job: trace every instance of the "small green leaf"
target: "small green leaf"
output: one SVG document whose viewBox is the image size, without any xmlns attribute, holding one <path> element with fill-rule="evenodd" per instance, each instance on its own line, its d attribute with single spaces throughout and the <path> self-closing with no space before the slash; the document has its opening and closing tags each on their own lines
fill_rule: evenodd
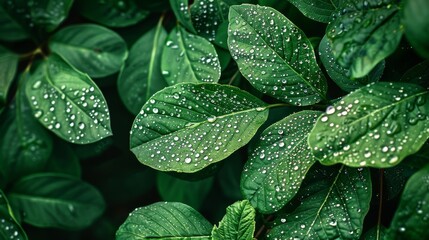
<svg viewBox="0 0 429 240">
<path fill-rule="evenodd" d="M 255 210 L 252 206 L 247 200 L 243 200 L 235 203 L 228 207 L 226 214 L 220 222 L 218 226 L 214 226 L 212 232 L 212 240 L 249 240 L 253 239 L 253 235 L 255 230 Z"/>
<path fill-rule="evenodd" d="M 196 32 L 191 19 L 191 15 L 189 7 L 189 0 L 169 0 L 170 4 L 171 7 L 174 13 L 176 18 L 180 24 L 184 26 L 190 32 L 195 34 Z"/>
<path fill-rule="evenodd" d="M 62 29 L 53 35 L 49 43 L 50 50 L 60 55 L 71 64 L 79 70 L 87 74 L 91 77 L 104 77 L 118 71 L 125 61 L 127 54 L 127 48 L 126 44 L 120 36 L 114 32 L 101 26 L 92 24 L 81 24 L 79 25 L 72 25 Z"/>
<path fill-rule="evenodd" d="M 120 97 L 128 110 L 134 114 L 138 113 L 144 103 L 156 92 L 167 86 L 161 72 L 161 51 L 167 37 L 167 33 L 162 24 L 162 17 L 156 26 L 140 37 L 130 50 L 130 54 L 123 68 L 120 73 L 117 84 Z"/>
<path fill-rule="evenodd" d="M 331 43 L 335 58 L 339 64 L 345 68 L 351 70 L 351 78 L 360 78 L 366 75 L 381 61 L 395 51 L 402 37 L 403 31 L 400 21 L 400 16 L 398 13 L 398 7 L 395 0 L 380 1 L 374 0 L 363 1 L 357 0 L 345 2 L 328 26 L 326 32 Z"/>
<path fill-rule="evenodd" d="M 66 175 L 51 173 L 44 173 L 30 175 L 17 182 L 9 191 L 8 197 L 13 208 L 19 212 L 23 221 L 34 226 L 41 227 L 53 227 L 74 230 L 82 229 L 90 225 L 103 213 L 105 206 L 104 200 L 101 195 L 95 188 L 88 184 L 79 180 Z"/>
<path fill-rule="evenodd" d="M 158 172 L 157 177 L 157 188 L 162 200 L 172 202 L 181 202 L 190 206 L 195 209 L 199 209 L 205 201 L 207 196 L 213 185 L 213 177 L 202 179 L 203 180 L 189 181 L 183 180 L 161 172 Z"/>
<path fill-rule="evenodd" d="M 401 78 L 400 80 L 401 82 L 405 82 L 414 83 L 420 85 L 429 89 L 429 60 L 426 60 L 414 66 L 407 71 L 405 73 Z"/>
<path fill-rule="evenodd" d="M 111 135 L 110 118 L 106 102 L 102 93 L 97 86 L 87 75 L 80 72 L 71 66 L 60 57 L 56 55 L 52 55 L 39 65 L 35 71 L 29 78 L 25 85 L 26 94 L 32 108 L 34 115 L 39 121 L 39 122 L 58 136 L 67 141 L 80 144 L 91 143 L 99 140 Z"/>
<path fill-rule="evenodd" d="M 231 53 L 241 72 L 255 88 L 264 93 L 283 101 L 296 105 L 310 105 L 318 102 L 324 98 L 327 90 L 326 80 L 317 64 L 314 52 L 310 42 L 302 31 L 284 16 L 274 9 L 267 7 L 252 5 L 231 6 L 229 16 L 228 45 Z"/>
<path fill-rule="evenodd" d="M 0 36 L 0 40 L 9 41 L 14 41 L 26 39 L 28 35 L 24 29 L 12 18 L 11 17 L 8 12 L 4 10 L 3 5 L 2 7 L 0 2 L 0 32 L 3 33 L 8 33 L 6 34 L 1 34 Z"/>
<path fill-rule="evenodd" d="M 351 79 L 351 73 L 350 69 L 347 69 L 338 64 L 335 60 L 330 43 L 325 35 L 321 41 L 319 45 L 319 51 L 320 59 L 326 70 L 328 74 L 335 83 L 343 90 L 347 92 L 350 92 L 366 85 L 373 82 L 377 82 L 381 77 L 385 66 L 385 62 L 384 60 L 379 63 L 374 67 L 369 74 L 361 78 Z"/>
<path fill-rule="evenodd" d="M 18 65 L 19 57 L 18 55 L 12 52 L 0 45 L 0 106 L 4 106 L 6 101 L 8 91 L 14 79 Z M 0 25 L 1 27 L 1 23 L 0 21 Z"/>
<path fill-rule="evenodd" d="M 331 239 L 354 240 L 358 239 L 362 232 L 363 221 L 370 207 L 371 193 L 371 179 L 369 170 L 365 168 L 348 168 L 342 165 L 341 167 L 321 168 L 312 169 L 307 175 L 306 180 L 296 197 L 299 204 L 296 208 L 279 215 L 275 222 L 274 226 L 267 235 L 267 239 Z"/>
<path fill-rule="evenodd" d="M 207 40 L 199 36 L 188 33 L 185 29 L 177 25 L 168 36 L 166 44 L 163 48 L 161 67 L 162 73 L 168 84 L 173 85 L 177 83 L 190 82 L 216 82 L 219 80 L 221 73 L 220 65 L 217 53 L 213 45 Z"/>
<path fill-rule="evenodd" d="M 330 165 L 337 163 L 342 163 L 353 167 L 366 166 L 384 168 L 396 165 L 407 156 L 417 152 L 429 137 L 429 92 L 417 85 L 404 83 L 394 83 L 378 82 L 359 89 L 351 93 L 335 104 L 327 108 L 326 113 L 321 116 L 309 136 L 309 143 L 313 153 L 323 164 Z"/>
<path fill-rule="evenodd" d="M 261 134 L 260 139 L 245 166 L 241 178 L 241 190 L 245 197 L 262 213 L 272 213 L 279 210 L 295 196 L 308 170 L 316 161 L 312 154 L 307 142 L 307 138 L 321 112 L 317 111 L 303 111 L 291 115 L 274 124 L 269 127 Z"/>
<path fill-rule="evenodd" d="M 185 83 L 187 84 L 178 84 L 164 89 L 152 96 L 142 108 L 139 114 L 134 121 L 131 131 L 131 150 L 143 164 L 162 171 L 195 172 L 204 168 L 209 165 L 222 160 L 247 143 L 253 137 L 257 130 L 266 120 L 268 116 L 268 111 L 264 102 L 246 92 L 231 86 L 207 83 L 199 84 Z"/>
<path fill-rule="evenodd" d="M 429 58 L 429 2 L 426 0 L 405 0 L 401 9 L 402 21 L 405 31 L 405 35 L 412 45 L 420 55 L 426 58 Z"/>
<path fill-rule="evenodd" d="M 210 233 L 212 226 L 202 215 L 192 208 L 184 204 L 175 202 L 159 202 L 134 210 L 119 228 L 116 234 L 116 240 L 129 240 L 150 239 L 193 240 L 191 239 L 206 240 L 210 240 Z"/>
<path fill-rule="evenodd" d="M 313 20 L 325 23 L 328 23 L 331 19 L 333 14 L 335 13 L 339 6 L 340 2 L 340 0 L 320 0 L 316 1 L 312 0 L 287 0 L 291 3 L 296 7 L 307 17 Z"/>
<path fill-rule="evenodd" d="M 24 231 L 17 221 L 16 220 L 12 212 L 12 210 L 5 195 L 1 189 L 0 190 L 0 239 L 22 240 L 26 240 L 28 239 Z"/>
<path fill-rule="evenodd" d="M 138 0 L 108 0 L 110 1 L 102 0 L 93 0 L 89 1 L 85 0 L 78 0 L 77 4 L 80 12 L 83 16 L 93 21 L 109 27 L 124 27 L 132 25 L 138 23 L 149 15 L 148 11 L 142 8 L 142 4 L 140 4 Z"/>
<path fill-rule="evenodd" d="M 429 175 L 429 164 L 425 167 L 413 175 L 407 182 L 398 207 L 388 230 L 386 239 L 392 240 L 401 239 L 413 240 L 428 239 L 429 237 L 429 233 L 427 230 L 429 226 L 428 220 L 429 216 L 429 181 L 428 183 Z"/>
</svg>

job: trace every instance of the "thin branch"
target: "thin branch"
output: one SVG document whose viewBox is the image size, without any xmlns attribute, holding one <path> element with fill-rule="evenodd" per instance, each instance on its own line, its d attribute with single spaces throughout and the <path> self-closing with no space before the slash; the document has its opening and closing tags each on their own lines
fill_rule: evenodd
<svg viewBox="0 0 429 240">
<path fill-rule="evenodd" d="M 379 240 L 380 238 L 380 231 L 382 214 L 383 200 L 383 184 L 384 170 L 382 169 L 380 169 L 379 180 L 379 202 L 378 217 L 377 224 L 376 239 Z"/>
<path fill-rule="evenodd" d="M 264 219 L 264 224 L 259 228 L 254 237 L 254 239 L 256 239 L 266 230 L 266 226 L 265 223 L 272 220 L 274 216 L 272 215 L 270 215 Z"/>
</svg>

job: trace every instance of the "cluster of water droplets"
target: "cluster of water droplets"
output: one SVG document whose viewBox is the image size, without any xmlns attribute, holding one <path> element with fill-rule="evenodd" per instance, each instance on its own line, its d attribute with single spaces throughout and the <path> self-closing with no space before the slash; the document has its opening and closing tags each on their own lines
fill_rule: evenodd
<svg viewBox="0 0 429 240">
<path fill-rule="evenodd" d="M 193 24 L 195 28 L 199 35 L 206 37 L 210 41 L 214 41 L 216 37 L 216 34 L 220 24 L 224 21 L 227 20 L 229 7 L 224 1 L 216 0 L 197 0 L 192 4 L 191 9 L 191 16 Z"/>
<path fill-rule="evenodd" d="M 0 219 L 0 231 L 6 235 L 4 236 L 8 238 L 6 239 L 16 240 L 20 240 L 25 238 L 21 235 L 20 230 L 12 218 L 13 217 L 7 216 L 1 216 Z M 1 191 L 0 194 L 0 208 L 6 208 L 6 209 L 2 210 L 2 213 L 5 212 L 7 213 L 7 209 L 6 201 L 5 196 L 4 197 Z"/>
<path fill-rule="evenodd" d="M 321 97 L 326 91 L 326 82 L 316 62 L 315 55 L 311 44 L 303 32 L 285 17 L 275 10 L 271 8 L 251 5 L 234 6 L 231 11 L 229 33 L 229 46 L 232 56 L 237 63 L 242 73 L 252 84 L 256 88 L 260 91 L 281 100 L 297 105 L 307 105 L 315 103 L 319 101 Z"/>
</svg>

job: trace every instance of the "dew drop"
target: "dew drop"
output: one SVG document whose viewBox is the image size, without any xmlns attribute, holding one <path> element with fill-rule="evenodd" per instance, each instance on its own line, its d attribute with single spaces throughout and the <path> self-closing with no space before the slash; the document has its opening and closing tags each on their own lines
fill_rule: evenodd
<svg viewBox="0 0 429 240">
<path fill-rule="evenodd" d="M 85 128 L 85 123 L 81 122 L 78 124 L 78 128 L 82 130 Z"/>
<path fill-rule="evenodd" d="M 33 84 L 32 88 L 33 86 L 33 89 L 37 89 L 40 88 L 40 87 L 42 83 L 41 81 L 37 81 Z"/>
</svg>

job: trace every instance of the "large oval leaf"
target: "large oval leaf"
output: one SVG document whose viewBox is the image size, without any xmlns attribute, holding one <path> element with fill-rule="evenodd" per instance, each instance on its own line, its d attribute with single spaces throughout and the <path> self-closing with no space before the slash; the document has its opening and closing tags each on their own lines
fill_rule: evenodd
<svg viewBox="0 0 429 240">
<path fill-rule="evenodd" d="M 380 82 L 363 87 L 348 95 L 334 105 L 327 108 L 326 113 L 321 116 L 309 136 L 309 141 L 313 154 L 324 164 L 330 165 L 337 163 L 341 163 L 351 166 L 368 166 L 384 168 L 394 166 L 407 156 L 417 152 L 429 137 L 429 92 L 417 85 L 402 83 L 392 83 Z"/>
<path fill-rule="evenodd" d="M 364 1 L 356 0 L 351 1 L 347 1 L 342 6 L 328 26 L 326 32 L 328 37 L 331 42 L 334 55 L 339 64 L 345 68 L 350 69 L 352 78 L 358 78 L 363 77 L 369 73 L 378 63 L 396 50 L 402 36 L 402 28 L 398 11 L 399 7 L 396 4 L 397 0 L 389 0 L 385 1 L 371 0 Z"/>
<path fill-rule="evenodd" d="M 278 216 L 273 227 L 267 236 L 268 239 L 327 239 L 358 240 L 362 232 L 363 221 L 370 207 L 371 195 L 371 179 L 369 170 L 365 168 L 349 168 L 342 166 L 339 168 L 332 167 L 328 169 L 323 169 L 317 168 L 308 173 L 306 183 L 297 195 L 296 199 L 299 204 L 296 208 Z"/>
<path fill-rule="evenodd" d="M 8 197 L 13 208 L 19 212 L 23 221 L 32 225 L 40 227 L 53 227 L 67 229 L 82 229 L 90 225 L 103 213 L 105 206 L 104 200 L 101 195 L 95 188 L 88 184 L 79 180 L 66 175 L 51 173 L 46 173 L 42 174 L 36 174 L 27 176 L 16 183 L 9 191 Z"/>
<path fill-rule="evenodd" d="M 211 164 L 222 160 L 247 143 L 265 121 L 268 115 L 268 110 L 264 108 L 266 104 L 257 98 L 237 88 L 230 86 L 206 83 L 202 84 L 196 84 L 186 83 L 166 88 L 154 95 L 142 108 L 139 114 L 134 121 L 131 132 L 131 150 L 141 162 L 153 168 L 164 171 L 193 172 L 200 170 Z"/>
<path fill-rule="evenodd" d="M 66 27 L 54 34 L 49 43 L 49 46 L 52 51 L 60 55 L 71 64 L 79 70 L 87 74 L 92 77 L 103 77 L 109 75 L 118 71 L 124 62 L 127 55 L 127 48 L 126 44 L 120 36 L 114 32 L 106 28 L 92 24 L 81 24 Z"/>
<path fill-rule="evenodd" d="M 89 1 L 85 0 L 79 0 L 78 5 L 80 13 L 85 17 L 93 21 L 109 27 L 123 27 L 135 24 L 142 20 L 148 16 L 149 12 L 142 8 L 142 4 L 137 0 L 126 0 L 128 1 L 120 0 L 93 0 Z"/>
<path fill-rule="evenodd" d="M 130 50 L 130 54 L 123 68 L 120 73 L 117 84 L 120 97 L 128 110 L 134 114 L 138 113 L 144 103 L 156 92 L 167 86 L 161 72 L 161 51 L 167 37 L 167 33 L 162 24 L 162 17 L 156 26 L 140 37 Z"/>
<path fill-rule="evenodd" d="M 314 52 L 311 44 L 303 32 L 284 16 L 274 9 L 267 7 L 251 5 L 231 6 L 229 16 L 228 45 L 231 53 L 241 72 L 255 88 L 264 93 L 286 102 L 297 105 L 310 105 L 318 102 L 325 97 L 327 89 L 326 81 L 320 69 L 317 64 Z"/>
<path fill-rule="evenodd" d="M 321 112 L 317 111 L 303 111 L 291 115 L 267 128 L 261 135 L 260 139 L 245 166 L 241 178 L 241 190 L 244 195 L 260 212 L 267 213 L 271 213 L 279 210 L 295 196 L 308 170 L 316 161 L 312 154 L 307 142 L 307 138 Z"/>
<path fill-rule="evenodd" d="M 407 38 L 420 55 L 424 57 L 429 58 L 429 2 L 426 0 L 405 0 L 403 6 L 401 9 L 402 17 L 402 22 L 404 25 L 405 30 L 405 34 Z"/>
<path fill-rule="evenodd" d="M 97 141 L 111 135 L 110 118 L 106 102 L 102 93 L 97 86 L 87 75 L 80 72 L 75 69 L 57 55 L 52 55 L 39 65 L 35 71 L 29 78 L 25 85 L 26 94 L 32 108 L 34 115 L 39 121 L 43 125 L 60 137 L 68 142 L 83 144 Z"/>
<path fill-rule="evenodd" d="M 18 65 L 19 57 L 18 55 L 12 52 L 0 45 L 0 107 L 4 106 L 8 92 L 9 88 L 11 85 L 14 79 Z M 0 25 L 1 27 L 1 23 L 0 21 Z"/>
<path fill-rule="evenodd" d="M 255 230 L 255 210 L 252 206 L 247 200 L 243 200 L 235 203 L 228 207 L 226 211 L 226 214 L 219 223 L 218 226 L 214 226 L 212 232 L 212 240 L 248 240 L 253 239 L 253 235 Z"/>
<path fill-rule="evenodd" d="M 287 0 L 291 3 L 296 7 L 307 17 L 313 20 L 318 21 L 325 23 L 327 23 L 331 20 L 332 16 L 336 11 L 340 4 L 340 0 L 316 0 L 318 1 L 310 0 Z"/>
<path fill-rule="evenodd" d="M 175 202 L 155 203 L 145 207 L 139 208 L 133 211 L 119 228 L 116 234 L 116 240 L 127 240 L 150 239 L 177 239 L 190 240 L 194 239 L 203 240 L 210 240 L 210 237 L 212 226 L 202 215 L 192 208 L 184 204 Z"/>
<path fill-rule="evenodd" d="M 18 24 L 0 4 L 0 32 L 4 34 L 0 34 L 0 39 L 6 41 L 15 41 L 24 39 L 28 37 L 28 35 L 24 29 Z"/>
<path fill-rule="evenodd" d="M 172 31 L 169 35 L 166 44 L 163 49 L 161 64 L 162 73 L 168 84 L 173 85 L 177 83 L 188 82 L 216 82 L 219 80 L 221 73 L 221 69 L 217 53 L 213 45 L 206 39 L 196 35 L 188 33 L 186 30 L 178 25 Z"/>
<path fill-rule="evenodd" d="M 408 181 L 402 194 L 401 200 L 388 231 L 386 239 L 392 240 L 401 239 L 417 240 L 422 239 L 429 239 L 429 233 L 427 230 L 429 226 L 428 220 L 429 216 L 429 181 L 428 183 L 429 175 L 429 165 L 428 165 L 413 175 Z"/>
<path fill-rule="evenodd" d="M 24 231 L 17 221 L 16 220 L 14 216 L 11 208 L 6 197 L 6 196 L 0 188 L 0 239 L 22 240 L 26 240 L 28 239 Z"/>
</svg>

